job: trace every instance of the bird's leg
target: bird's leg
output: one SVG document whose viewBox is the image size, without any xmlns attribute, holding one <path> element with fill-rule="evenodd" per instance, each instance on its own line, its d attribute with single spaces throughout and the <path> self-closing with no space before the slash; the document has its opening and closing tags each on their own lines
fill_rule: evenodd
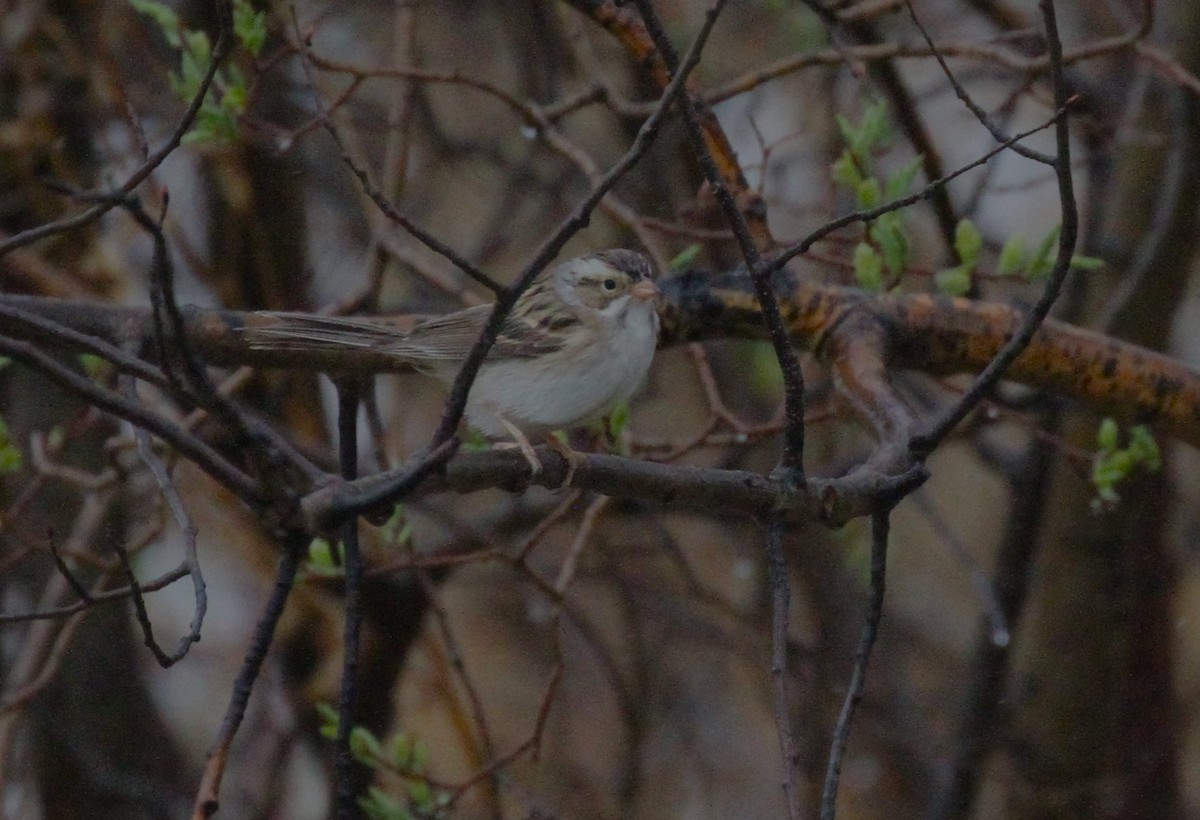
<svg viewBox="0 0 1200 820">
<path fill-rule="evenodd" d="M 541 474 L 543 467 L 530 441 L 521 430 L 497 412 L 493 414 L 512 438 L 513 442 L 498 442 L 495 446 L 499 448 L 515 448 L 519 450 L 531 467 L 531 479 Z M 567 463 L 568 467 L 566 477 L 557 490 L 563 490 L 570 486 L 578 467 L 585 461 L 585 457 L 571 448 L 569 444 L 554 434 L 549 434 L 544 439 L 547 445 L 561 455 Z"/>
<path fill-rule="evenodd" d="M 568 442 L 553 433 L 545 437 L 546 444 L 558 453 L 566 460 L 568 467 L 566 477 L 558 489 L 563 490 L 570 486 L 578 466 L 585 462 L 585 456 L 571 448 Z"/>
<path fill-rule="evenodd" d="M 528 462 L 531 469 L 531 479 L 540 474 L 543 468 L 532 445 L 522 431 L 498 413 L 494 413 L 495 417 L 501 424 L 513 439 L 512 443 L 502 442 L 498 443 L 496 447 L 516 447 Z"/>
</svg>

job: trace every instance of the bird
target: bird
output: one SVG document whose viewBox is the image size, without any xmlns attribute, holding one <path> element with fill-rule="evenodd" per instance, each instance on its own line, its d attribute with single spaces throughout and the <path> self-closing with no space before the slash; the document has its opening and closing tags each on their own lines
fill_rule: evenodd
<svg viewBox="0 0 1200 820">
<path fill-rule="evenodd" d="M 656 350 L 659 325 L 657 302 L 660 296 L 652 263 L 642 254 L 628 249 L 609 249 L 572 258 L 542 272 L 517 299 L 469 390 L 464 413 L 467 424 L 491 440 L 509 439 L 521 450 L 535 475 L 542 470 L 529 439 L 541 437 L 554 444 L 553 432 L 576 428 L 601 419 L 633 395 L 646 378 Z M 276 322 L 244 330 L 249 345 L 256 349 L 317 350 L 360 348 L 390 355 L 448 384 L 452 382 L 495 307 L 485 304 L 420 321 L 406 331 L 367 319 L 288 313 L 264 313 Z M 569 455 L 568 483 L 576 465 Z"/>
</svg>

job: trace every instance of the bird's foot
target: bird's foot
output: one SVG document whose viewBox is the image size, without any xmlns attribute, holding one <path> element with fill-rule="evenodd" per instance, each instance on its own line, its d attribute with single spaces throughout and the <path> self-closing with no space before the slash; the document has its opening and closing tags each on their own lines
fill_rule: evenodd
<svg viewBox="0 0 1200 820">
<path fill-rule="evenodd" d="M 556 435 L 552 434 L 545 437 L 548 446 L 564 458 L 568 466 L 566 475 L 562 483 L 556 488 L 556 492 L 560 492 L 568 488 L 572 482 L 578 467 L 586 461 L 585 456 L 572 448 L 565 440 Z"/>
<path fill-rule="evenodd" d="M 531 470 L 530 479 L 534 479 L 542 472 L 543 467 L 532 445 L 524 434 L 517 427 L 501 416 L 497 415 L 497 418 L 512 438 L 513 442 L 499 442 L 494 446 L 498 449 L 518 449 L 529 464 Z"/>
</svg>

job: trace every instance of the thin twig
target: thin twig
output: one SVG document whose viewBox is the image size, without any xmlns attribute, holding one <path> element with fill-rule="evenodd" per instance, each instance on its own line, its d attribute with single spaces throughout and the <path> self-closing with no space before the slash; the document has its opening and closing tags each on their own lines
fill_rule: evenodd
<svg viewBox="0 0 1200 820">
<path fill-rule="evenodd" d="M 201 80 L 196 94 L 166 143 L 145 160 L 115 192 L 122 195 L 131 193 L 172 153 L 177 149 L 190 129 L 206 98 L 217 72 L 232 46 L 231 13 L 230 0 L 215 0 L 216 16 L 220 26 L 217 39 L 212 51 L 210 63 Z M 101 217 L 119 203 L 116 199 L 107 198 L 98 202 L 79 214 L 20 232 L 0 242 L 0 258 L 10 251 L 47 237 L 83 227 Z"/>
<path fill-rule="evenodd" d="M 765 264 L 742 211 L 715 161 L 703 134 L 696 105 L 685 92 L 679 99 L 693 148 L 729 226 L 733 231 L 754 283 L 755 294 L 762 311 L 764 323 L 782 373 L 785 387 L 785 421 L 784 444 L 779 466 L 783 476 L 798 486 L 803 485 L 804 419 L 805 388 L 802 370 L 783 321 L 778 302 L 770 282 L 770 266 Z M 646 27 L 667 66 L 674 71 L 675 56 L 661 24 L 649 0 L 637 0 L 637 5 Z M 709 8 L 706 24 L 712 25 L 724 4 L 718 1 Z"/>
<path fill-rule="evenodd" d="M 56 321 L 7 305 L 0 305 L 0 318 L 17 323 L 36 330 L 40 336 L 58 343 L 66 343 L 72 347 L 103 359 L 113 365 L 119 372 L 128 373 L 142 380 L 161 388 L 168 388 L 167 379 L 161 370 L 100 338 L 81 332 Z"/>
<path fill-rule="evenodd" d="M 298 20 L 293 6 L 293 25 L 298 42 L 302 45 L 304 58 L 301 62 L 312 90 L 312 98 L 320 123 L 333 140 L 340 153 L 343 162 L 359 181 L 364 191 L 385 216 L 436 253 L 445 258 L 474 280 L 495 293 L 503 293 L 504 287 L 476 267 L 446 244 L 413 222 L 399 210 L 371 179 L 365 168 L 361 167 L 350 155 L 342 138 L 325 111 L 317 91 L 317 85 L 311 71 L 310 63 L 313 59 L 310 40 L 301 34 Z"/>
<path fill-rule="evenodd" d="M 339 530 L 344 554 L 344 598 L 343 663 L 338 705 L 338 722 L 335 757 L 337 817 L 341 820 L 356 820 L 361 814 L 356 792 L 357 767 L 350 747 L 350 736 L 355 725 L 359 667 L 359 649 L 362 620 L 362 588 L 363 562 L 361 557 L 357 516 L 347 516 Z M 338 379 L 338 440 L 340 469 L 343 480 L 353 481 L 358 474 L 357 421 L 361 385 L 356 378 Z"/>
<path fill-rule="evenodd" d="M 800 240 L 792 243 L 770 261 L 766 269 L 769 274 L 782 269 L 785 264 L 795 257 L 803 254 L 817 242 L 838 230 L 852 224 L 872 221 L 887 213 L 905 208 L 928 197 L 936 188 L 946 186 L 950 182 L 972 170 L 985 164 L 1017 143 L 1058 123 L 1064 118 L 1075 99 L 1071 98 L 1043 123 L 1014 135 L 1008 140 L 996 146 L 973 161 L 938 179 L 932 180 L 917 192 L 870 209 L 855 211 L 826 223 Z"/>
<path fill-rule="evenodd" d="M 611 503 L 612 498 L 608 496 L 599 496 L 588 505 L 580 521 L 580 525 L 563 561 L 553 585 L 553 589 L 558 596 L 563 596 L 574 577 L 579 558 L 588 543 L 600 517 Z"/>
<path fill-rule="evenodd" d="M 201 629 L 207 609 L 207 593 L 197 551 L 198 530 L 192 521 L 164 463 L 155 451 L 149 435 L 144 429 L 134 427 L 138 456 L 150 471 L 179 529 L 183 540 L 184 554 L 183 564 L 187 569 L 193 585 L 194 612 L 188 635 L 182 639 L 173 662 L 182 658 L 187 652 L 191 644 L 200 641 Z M 133 380 L 128 377 L 122 377 L 123 386 L 132 399 L 136 398 Z"/>
<path fill-rule="evenodd" d="M 119 395 L 96 384 L 89 379 L 67 367 L 31 344 L 0 337 L 0 353 L 24 364 L 103 411 L 144 428 L 168 442 L 231 492 L 250 504 L 259 504 L 262 499 L 258 484 L 207 444 L 178 425 Z"/>
<path fill-rule="evenodd" d="M 229 703 L 207 762 L 193 806 L 192 820 L 208 820 L 219 807 L 218 797 L 222 778 L 229 757 L 232 741 L 244 717 L 249 698 L 273 639 L 275 631 L 290 593 L 300 561 L 309 540 L 306 534 L 294 530 L 283 537 L 283 548 L 272 592 L 257 623 L 232 691 Z"/>
<path fill-rule="evenodd" d="M 429 572 L 420 568 L 415 574 L 430 604 L 430 609 L 453 670 L 459 681 L 470 705 L 473 720 L 478 730 L 480 749 L 484 761 L 497 761 L 496 746 L 479 689 L 465 662 L 463 650 L 454 632 L 449 614 L 437 594 L 437 590 Z M 502 817 L 501 801 L 501 781 L 498 768 L 489 766 L 485 769 L 489 785 L 486 799 L 490 806 L 492 817 Z"/>
<path fill-rule="evenodd" d="M 133 595 L 133 590 L 130 586 L 115 589 L 89 593 L 90 600 L 77 602 L 70 605 L 24 613 L 5 614 L 0 612 L 0 624 L 15 623 L 42 620 L 58 620 L 85 610 L 96 604 L 123 601 Z M 151 581 L 139 584 L 139 588 L 142 593 L 157 591 L 189 575 L 187 565 L 181 565 Z"/>
<path fill-rule="evenodd" d="M 693 41 L 682 63 L 662 93 L 656 110 L 642 125 L 631 146 L 603 177 L 595 182 L 590 192 L 539 248 L 514 286 L 501 293 L 494 309 L 474 346 L 466 358 L 450 390 L 438 428 L 433 439 L 435 447 L 450 439 L 456 431 L 466 404 L 467 395 L 483 361 L 498 335 L 501 327 L 521 294 L 576 233 L 586 226 L 592 213 L 607 193 L 647 152 L 655 139 L 671 102 L 679 95 L 689 74 L 698 63 L 705 44 L 717 18 L 711 9 L 705 22 Z"/>
<path fill-rule="evenodd" d="M 986 396 L 1028 345 L 1055 303 L 1070 269 L 1078 232 L 1078 219 L 1070 161 L 1070 137 L 1068 117 L 1064 114 L 1055 122 L 1056 148 L 1055 168 L 1061 207 L 1061 228 L 1056 262 L 1053 271 L 1039 300 L 1028 312 L 1018 329 L 990 363 L 985 367 L 959 401 L 926 431 L 911 438 L 909 448 L 915 457 L 921 458 L 933 451 L 943 438 Z M 1053 0 L 1038 0 L 1045 24 L 1050 58 L 1050 69 L 1056 109 L 1064 113 L 1070 103 L 1062 59 L 1062 44 L 1058 32 Z"/>
<path fill-rule="evenodd" d="M 788 692 L 788 641 L 790 586 L 782 539 L 784 525 L 781 517 L 776 516 L 767 521 L 765 541 L 769 587 L 772 593 L 771 674 L 773 685 L 774 716 L 782 760 L 783 776 L 782 787 L 791 820 L 798 820 L 802 816 L 799 785 L 796 778 L 800 757 L 792 728 L 791 707 Z"/>
<path fill-rule="evenodd" d="M 120 561 L 121 567 L 125 574 L 131 592 L 130 597 L 134 605 L 136 619 L 142 632 L 144 644 L 150 649 L 156 660 L 164 669 L 173 666 L 186 654 L 192 642 L 199 639 L 197 635 L 189 634 L 184 636 L 175 652 L 168 654 L 158 643 L 153 634 L 153 627 L 145 602 L 141 587 L 133 570 L 128 551 L 120 541 L 114 541 L 112 545 Z"/>
<path fill-rule="evenodd" d="M 886 567 L 888 536 L 890 524 L 890 507 L 873 512 L 870 576 L 870 589 L 867 614 L 856 651 L 851 681 L 835 729 L 822 794 L 820 814 L 821 820 L 834 820 L 836 813 L 836 800 L 842 765 L 855 711 L 863 695 L 870 656 L 875 643 L 882 614 L 886 581 Z"/>
<path fill-rule="evenodd" d="M 974 101 L 949 67 L 945 59 L 921 21 L 911 0 L 904 0 L 904 4 L 907 8 L 912 19 L 957 96 L 982 125 L 988 130 L 997 143 L 1005 143 L 1009 139 L 991 119 L 989 115 Z M 1054 158 L 1044 153 L 1024 146 L 1018 143 L 1012 143 L 1012 150 L 1020 155 L 1037 162 L 1053 167 L 1055 163 Z"/>
<path fill-rule="evenodd" d="M 90 593 L 65 562 L 56 545 L 53 532 L 49 532 L 47 539 L 48 548 L 56 566 L 73 591 L 78 595 L 82 603 L 89 605 L 93 604 L 94 600 Z"/>
</svg>

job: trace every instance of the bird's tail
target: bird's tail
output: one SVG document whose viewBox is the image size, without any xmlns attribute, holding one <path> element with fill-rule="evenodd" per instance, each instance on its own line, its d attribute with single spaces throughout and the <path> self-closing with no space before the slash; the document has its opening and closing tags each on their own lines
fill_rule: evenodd
<svg viewBox="0 0 1200 820">
<path fill-rule="evenodd" d="M 371 320 L 297 313 L 273 312 L 257 312 L 254 317 L 268 320 L 261 324 L 255 322 L 242 328 L 241 333 L 250 348 L 259 350 L 326 351 L 333 349 L 372 349 L 394 344 L 406 337 L 406 331 L 400 327 Z"/>
</svg>

